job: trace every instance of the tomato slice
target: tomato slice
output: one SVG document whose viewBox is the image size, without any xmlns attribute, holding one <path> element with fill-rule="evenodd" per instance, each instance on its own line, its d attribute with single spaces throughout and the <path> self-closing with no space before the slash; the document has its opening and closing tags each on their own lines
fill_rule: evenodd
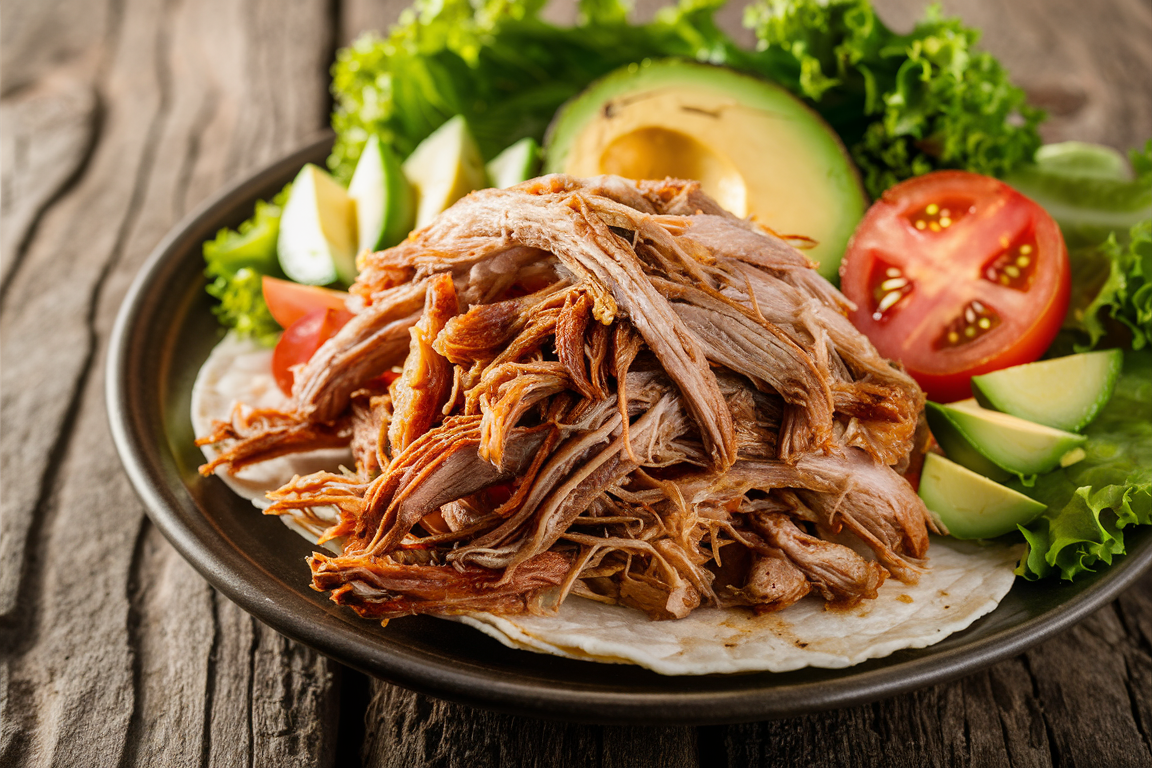
<svg viewBox="0 0 1152 768">
<path fill-rule="evenodd" d="M 262 282 L 262 290 L 265 301 L 274 319 L 284 328 L 288 328 L 308 313 L 323 308 L 330 308 L 336 310 L 344 310 L 349 293 L 310 285 L 306 285 L 263 275 Z"/>
<path fill-rule="evenodd" d="M 899 360 L 934 401 L 949 402 L 970 396 L 970 379 L 974 375 L 1035 360 L 1048 348 L 1063 322 L 1070 296 L 1070 271 L 1067 251 L 1058 226 L 1042 207 L 996 179 L 962 171 L 939 171 L 903 182 L 889 190 L 869 209 L 850 241 L 840 269 L 842 291 L 857 307 L 850 319 L 886 357 Z"/>
<path fill-rule="evenodd" d="M 306 363 L 323 343 L 337 332 L 354 316 L 345 309 L 319 308 L 306 314 L 288 327 L 282 335 L 273 352 L 272 369 L 276 383 L 284 394 L 291 396 L 294 379 L 293 367 Z"/>
</svg>

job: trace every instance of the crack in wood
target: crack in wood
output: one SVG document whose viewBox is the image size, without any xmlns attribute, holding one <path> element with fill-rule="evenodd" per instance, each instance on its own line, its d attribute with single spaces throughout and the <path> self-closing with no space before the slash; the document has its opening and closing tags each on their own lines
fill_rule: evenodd
<svg viewBox="0 0 1152 768">
<path fill-rule="evenodd" d="M 138 753 L 143 730 L 141 708 L 142 671 L 143 661 L 140 651 L 141 615 L 147 579 L 144 573 L 146 539 L 151 522 L 146 518 L 142 518 L 137 532 L 132 551 L 128 585 L 128 615 L 126 625 L 126 633 L 131 656 L 133 703 L 129 720 L 126 747 L 119 764 L 120 768 L 132 768 L 139 765 Z"/>
<path fill-rule="evenodd" d="M 20 238 L 15 244 L 14 253 L 5 255 L 6 264 L 0 280 L 0 306 L 6 302 L 10 288 L 20 271 L 31 244 L 34 240 L 42 221 L 48 213 L 61 200 L 72 192 L 86 175 L 99 143 L 104 121 L 103 105 L 98 93 L 92 91 L 93 102 L 88 120 L 90 128 L 87 134 L 87 139 L 80 151 L 74 169 L 60 182 L 59 186 L 46 197 L 32 214 Z M 17 149 L 18 156 L 22 154 L 21 150 Z"/>
<path fill-rule="evenodd" d="M 203 720 L 201 754 L 201 768 L 209 768 L 212 751 L 212 708 L 216 692 L 217 662 L 222 640 L 222 632 L 219 614 L 218 602 L 220 598 L 215 588 L 208 589 L 211 622 L 213 631 L 211 647 L 209 652 L 206 676 L 205 695 L 203 706 Z"/>
</svg>

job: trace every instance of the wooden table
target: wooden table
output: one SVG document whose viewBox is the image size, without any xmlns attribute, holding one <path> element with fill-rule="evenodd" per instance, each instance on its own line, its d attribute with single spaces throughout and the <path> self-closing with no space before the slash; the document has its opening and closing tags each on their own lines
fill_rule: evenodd
<svg viewBox="0 0 1152 768">
<path fill-rule="evenodd" d="M 318 135 L 330 110 L 326 72 L 338 45 L 395 19 L 403 3 L 359 0 L 5 0 L 2 12 L 2 335 L 2 515 L 0 527 L 0 765 L 9 766 L 469 765 L 711 766 L 872 764 L 915 767 L 942 764 L 1132 766 L 1152 764 L 1152 574 L 1080 625 L 1024 654 L 964 679 L 866 706 L 780 721 L 725 727 L 598 727 L 509 716 L 438 701 L 358 674 L 274 633 L 216 593 L 167 543 L 145 516 L 112 448 L 104 407 L 104 359 L 111 323 L 128 284 L 152 248 L 181 217 L 215 190 Z M 1044 129 L 1048 140 L 1079 138 L 1127 148 L 1152 136 L 1152 5 L 1146 0 L 953 0 L 945 8 L 986 29 L 986 42 L 1052 117 Z M 909 19 L 922 0 L 877 1 L 887 19 Z M 729 29 L 738 25 L 738 7 L 721 14 Z M 553 10 L 555 18 L 572 18 L 570 1 Z"/>
</svg>

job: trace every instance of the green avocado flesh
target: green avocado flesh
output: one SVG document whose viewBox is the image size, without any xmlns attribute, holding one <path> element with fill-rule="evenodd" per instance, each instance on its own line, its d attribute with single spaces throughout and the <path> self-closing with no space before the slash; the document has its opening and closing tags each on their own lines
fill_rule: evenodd
<svg viewBox="0 0 1152 768">
<path fill-rule="evenodd" d="M 817 114 L 778 85 L 724 68 L 674 59 L 632 64 L 604 77 L 560 109 L 546 136 L 544 172 L 588 176 L 614 174 L 635 179 L 681 178 L 699 180 L 704 191 L 737 216 L 748 216 L 781 235 L 805 236 L 817 242 L 806 254 L 819 263 L 820 274 L 833 281 L 846 245 L 868 204 L 855 168 L 839 138 Z"/>
<path fill-rule="evenodd" d="M 1016 530 L 1017 525 L 1026 525 L 1047 509 L 1045 505 L 934 453 L 926 454 L 920 481 L 919 494 L 927 508 L 937 516 L 953 537 L 961 539 L 993 538 Z"/>
<path fill-rule="evenodd" d="M 415 194 L 403 172 L 400 162 L 388 145 L 381 143 L 378 137 L 372 135 L 362 152 L 349 185 L 348 194 L 355 204 L 357 222 L 358 250 L 375 251 L 391 247 L 405 238 L 415 222 L 416 204 Z"/>
<path fill-rule="evenodd" d="M 354 203 L 342 186 L 323 170 L 312 164 L 306 164 L 295 178 L 281 217 L 277 243 L 277 251 L 281 267 L 287 276 L 297 283 L 323 285 L 339 281 L 350 283 L 356 279 L 356 213 Z"/>
<path fill-rule="evenodd" d="M 503 189 L 523 182 L 535 176 L 540 163 L 540 147 L 533 138 L 527 137 L 509 146 L 486 165 L 489 179 L 494 187 Z"/>
<path fill-rule="evenodd" d="M 1078 431 L 1090 423 L 1109 400 L 1122 366 L 1123 358 L 1121 350 L 1114 349 L 1079 354 L 1031 363 L 973 377 L 972 387 L 975 397 L 982 406 L 1057 429 L 1073 432 Z"/>
<path fill-rule="evenodd" d="M 926 408 L 926 416 L 933 435 L 948 457 L 957 463 L 1000 483 L 1015 474 L 1029 483 L 1032 476 L 1052 470 L 1068 455 L 1086 441 L 1085 437 L 1031 422 L 1010 415 L 963 404 L 944 406 L 929 402 Z"/>
</svg>

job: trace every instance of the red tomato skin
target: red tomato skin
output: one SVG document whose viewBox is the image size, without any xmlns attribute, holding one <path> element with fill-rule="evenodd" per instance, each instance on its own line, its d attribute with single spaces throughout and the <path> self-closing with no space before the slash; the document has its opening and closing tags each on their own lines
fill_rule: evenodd
<svg viewBox="0 0 1152 768">
<path fill-rule="evenodd" d="M 869 209 L 850 241 L 840 269 L 842 291 L 857 307 L 850 315 L 853 324 L 868 336 L 882 355 L 899 361 L 935 402 L 951 402 L 971 396 L 971 376 L 1037 360 L 1053 341 L 1064 320 L 1070 296 L 1070 270 L 1066 247 L 1057 224 L 1039 205 L 997 180 L 963 171 L 940 171 L 903 182 L 889 190 Z M 910 272 L 928 269 L 941 274 L 950 300 L 959 303 L 973 297 L 986 298 L 995 306 L 996 292 L 1007 301 L 1002 324 L 973 343 L 942 350 L 911 344 L 910 338 L 922 335 L 936 337 L 947 329 L 941 324 L 934 327 L 914 324 L 938 311 L 940 305 L 919 301 L 915 288 L 907 299 L 895 305 L 897 312 L 909 313 L 898 329 L 874 317 L 873 270 L 878 260 L 889 256 L 877 247 L 877 232 L 893 232 L 894 222 L 934 199 L 954 197 L 972 192 L 980 201 L 991 200 L 995 205 L 987 226 L 993 226 L 998 217 L 1027 223 L 1023 228 L 1035 242 L 1044 266 L 1037 263 L 1035 279 L 1027 291 L 1010 291 L 980 279 L 980 272 L 997 253 L 973 248 L 964 253 L 964 266 L 934 258 L 933 246 L 962 251 L 974 241 L 988 242 L 989 236 L 975 229 L 970 240 L 949 240 L 949 233 L 895 233 L 905 241 L 925 240 L 924 253 L 909 258 Z M 983 222 L 981 203 L 973 205 L 973 221 Z M 964 305 L 956 303 L 953 314 Z"/>
<path fill-rule="evenodd" d="M 286 330 L 304 316 L 318 309 L 327 308 L 341 311 L 345 310 L 348 293 L 311 285 L 305 285 L 264 275 L 262 281 L 262 294 L 273 318 Z"/>
<path fill-rule="evenodd" d="M 291 396 L 294 382 L 294 367 L 308 362 L 319 347 L 339 330 L 354 316 L 345 309 L 319 308 L 305 315 L 292 324 L 282 335 L 273 352 L 272 363 L 272 371 L 278 387 L 286 396 Z"/>
</svg>

